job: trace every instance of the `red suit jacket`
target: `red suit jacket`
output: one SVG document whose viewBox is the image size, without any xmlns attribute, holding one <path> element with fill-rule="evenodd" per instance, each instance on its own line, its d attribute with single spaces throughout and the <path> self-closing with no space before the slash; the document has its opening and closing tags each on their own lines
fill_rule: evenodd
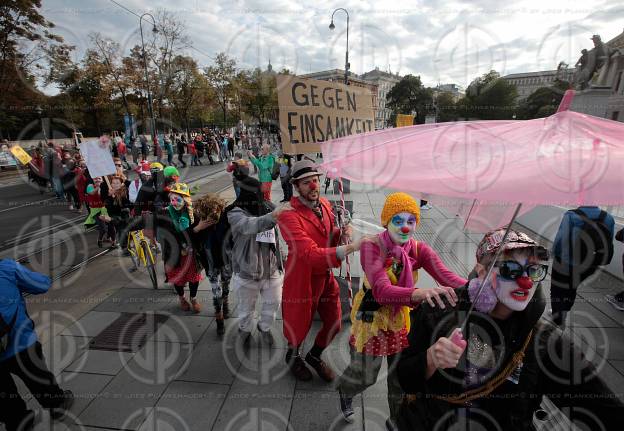
<svg viewBox="0 0 624 431">
<path fill-rule="evenodd" d="M 284 322 L 284 333 L 290 344 L 296 346 L 301 344 L 309 331 L 313 315 L 319 305 L 319 299 L 332 293 L 337 297 L 340 289 L 330 269 L 340 267 L 341 261 L 336 258 L 336 247 L 340 240 L 340 231 L 335 225 L 335 218 L 332 212 L 330 203 L 324 198 L 319 199 L 324 216 L 322 222 L 314 212 L 303 204 L 294 196 L 279 217 L 279 225 L 280 231 L 288 246 L 288 257 L 286 261 L 282 300 L 282 311 Z M 341 313 L 339 300 L 334 303 L 324 305 L 334 309 L 329 313 L 320 313 L 324 315 L 336 315 L 339 321 Z"/>
</svg>

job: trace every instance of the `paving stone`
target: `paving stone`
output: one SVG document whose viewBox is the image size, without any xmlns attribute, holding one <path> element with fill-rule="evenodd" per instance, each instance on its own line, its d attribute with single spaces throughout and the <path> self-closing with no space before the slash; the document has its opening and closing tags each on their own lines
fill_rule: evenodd
<svg viewBox="0 0 624 431">
<path fill-rule="evenodd" d="M 178 380 L 209 383 L 224 384 L 232 384 L 235 378 L 235 375 L 240 365 L 240 359 L 243 355 L 242 345 L 237 344 L 237 327 L 231 318 L 226 321 L 226 334 L 223 340 L 219 339 L 211 326 L 199 341 L 193 352 L 192 358 L 184 373 L 177 377 Z"/>
<path fill-rule="evenodd" d="M 68 372 L 85 373 L 111 375 L 116 375 L 132 357 L 133 353 L 124 352 L 95 350 L 87 350 L 69 366 L 64 370 Z"/>
<path fill-rule="evenodd" d="M 178 316 L 193 316 L 214 317 L 215 314 L 213 304 L 212 294 L 211 290 L 200 290 L 197 295 L 196 298 L 201 307 L 200 313 L 196 314 L 189 311 L 182 311 L 180 305 L 178 296 L 172 292 L 167 298 L 167 300 L 162 302 L 162 306 L 159 310 Z M 236 301 L 234 300 L 231 305 L 231 311 L 236 307 Z M 188 300 L 188 290 L 185 290 L 185 294 Z"/>
<path fill-rule="evenodd" d="M 624 340 L 624 328 L 579 328 L 582 329 L 586 329 L 580 334 L 590 345 L 596 349 L 599 355 L 604 356 L 609 360 L 624 360 L 624 343 L 621 341 Z"/>
<path fill-rule="evenodd" d="M 168 383 L 176 379 L 186 371 L 191 361 L 193 349 L 193 344 L 187 344 L 176 342 L 170 342 L 156 341 L 152 338 L 139 350 L 125 366 L 123 369 L 133 375 L 137 380 L 147 384 L 157 385 Z"/>
<path fill-rule="evenodd" d="M 151 289 L 129 288 L 122 288 L 109 297 L 96 307 L 95 306 L 94 311 L 125 312 L 129 312 L 138 313 L 148 311 L 157 311 L 166 308 L 173 301 L 177 299 L 169 289 L 163 289 L 155 290 Z"/>
<path fill-rule="evenodd" d="M 182 382 L 177 381 L 170 384 L 139 429 L 143 431 L 162 430 L 206 430 L 212 428 L 228 391 L 228 387 L 224 385 L 219 385 L 202 383 Z"/>
<path fill-rule="evenodd" d="M 389 416 L 389 408 L 387 400 L 386 365 L 384 362 L 376 384 L 368 388 L 361 395 L 362 399 L 365 424 L 366 429 L 377 429 L 381 430 L 385 429 L 385 421 Z"/>
<path fill-rule="evenodd" d="M 75 398 L 75 402 L 71 409 L 71 413 L 77 416 L 90 404 L 92 400 L 96 398 L 102 389 L 112 380 L 113 376 L 91 374 L 64 372 L 59 377 L 59 385 L 64 389 L 68 389 L 72 391 Z"/>
<path fill-rule="evenodd" d="M 195 315 L 196 316 L 179 316 L 171 315 L 163 324 L 159 325 L 153 336 L 155 341 L 162 341 L 184 343 L 196 343 L 201 337 L 207 329 L 213 322 L 215 318 Z"/>
<path fill-rule="evenodd" d="M 43 354 L 46 360 L 48 367 L 53 374 L 58 375 L 68 366 L 76 361 L 77 358 L 81 357 L 84 351 L 88 348 L 89 338 L 85 337 L 65 336 L 56 336 L 51 341 L 42 345 Z"/>
<path fill-rule="evenodd" d="M 566 322 L 567 325 L 589 327 L 608 327 L 619 328 L 621 325 L 609 317 L 597 308 L 590 302 L 579 296 L 576 301 L 571 311 L 568 315 Z"/>
<path fill-rule="evenodd" d="M 302 431 L 353 430 L 363 430 L 362 417 L 362 403 L 360 395 L 356 396 L 353 402 L 355 413 L 355 420 L 353 424 L 346 424 L 339 407 L 338 392 L 325 392 L 298 390 L 292 405 L 292 409 L 290 415 L 290 424 L 293 430 Z"/>
<path fill-rule="evenodd" d="M 616 394 L 622 402 L 622 388 L 624 388 L 624 375 L 619 371 L 609 362 L 605 362 L 601 367 L 598 372 L 598 376 L 614 394 Z"/>
<path fill-rule="evenodd" d="M 60 335 L 67 335 L 82 336 L 95 337 L 111 323 L 119 317 L 121 313 L 115 312 L 105 312 L 91 311 L 82 317 L 73 325 L 65 329 Z"/>
<path fill-rule="evenodd" d="M 614 322 L 618 323 L 620 327 L 624 326 L 624 312 L 615 309 L 612 305 L 608 303 L 604 296 L 604 293 L 588 292 L 578 292 L 578 298 L 584 298 L 586 301 L 588 303 L 599 310 L 614 321 Z"/>
<path fill-rule="evenodd" d="M 268 370 L 251 371 L 242 367 L 238 378 L 232 386 L 224 403 L 213 431 L 223 430 L 244 429 L 244 424 L 259 424 L 250 429 L 264 429 L 287 430 L 287 422 L 282 419 L 288 418 L 295 391 L 295 380 L 287 370 L 282 359 L 280 367 L 273 367 Z"/>
<path fill-rule="evenodd" d="M 136 430 L 148 415 L 166 387 L 167 383 L 152 385 L 140 381 L 125 368 L 108 384 L 84 411 L 80 414 L 79 419 L 84 425 L 97 427 Z"/>
<path fill-rule="evenodd" d="M 618 372 L 624 376 L 624 360 L 610 360 L 609 362 Z"/>
</svg>

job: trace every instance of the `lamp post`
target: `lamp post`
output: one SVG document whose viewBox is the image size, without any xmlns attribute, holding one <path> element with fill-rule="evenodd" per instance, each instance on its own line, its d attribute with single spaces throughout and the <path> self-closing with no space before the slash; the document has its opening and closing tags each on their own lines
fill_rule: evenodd
<svg viewBox="0 0 624 431">
<path fill-rule="evenodd" d="M 347 10 L 343 8 L 338 8 L 333 11 L 331 18 L 331 21 L 329 27 L 330 31 L 335 29 L 334 20 L 334 14 L 338 11 L 343 11 L 346 15 L 347 19 L 346 42 L 345 64 L 344 81 L 345 85 L 349 85 L 348 78 L 350 66 L 349 59 L 349 15 Z"/>
<path fill-rule="evenodd" d="M 35 112 L 36 112 L 40 121 L 41 128 L 43 135 L 44 140 L 46 144 L 46 146 L 48 142 L 46 134 L 43 120 L 42 115 L 43 110 L 42 109 L 38 104 L 35 108 Z"/>
<path fill-rule="evenodd" d="M 147 63 L 147 59 L 145 51 L 144 40 L 142 26 L 142 22 L 145 16 L 149 16 L 151 19 L 153 24 L 152 33 L 158 33 L 156 26 L 155 18 L 149 13 L 145 13 L 141 15 L 139 20 L 140 24 L 140 31 L 142 47 L 142 52 L 144 63 L 144 69 L 146 84 L 148 100 L 148 115 L 150 116 L 151 126 L 151 133 L 155 136 L 151 136 L 153 141 L 156 135 L 155 121 L 153 111 L 152 99 L 150 89 L 148 72 Z"/>
<path fill-rule="evenodd" d="M 338 8 L 333 11 L 329 28 L 331 30 L 335 30 L 334 19 L 335 12 L 342 11 L 345 13 L 347 18 L 346 37 L 345 67 L 344 74 L 344 84 L 349 86 L 349 78 L 348 80 L 350 66 L 349 59 L 349 14 L 347 10 L 343 8 Z M 350 193 L 350 180 L 342 178 L 342 183 L 343 193 Z M 339 191 L 339 184 L 334 180 L 334 194 L 337 194 Z"/>
</svg>

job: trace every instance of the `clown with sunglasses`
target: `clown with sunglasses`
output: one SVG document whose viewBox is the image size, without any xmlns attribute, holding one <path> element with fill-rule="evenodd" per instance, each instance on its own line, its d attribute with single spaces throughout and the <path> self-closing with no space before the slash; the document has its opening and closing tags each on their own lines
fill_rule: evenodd
<svg viewBox="0 0 624 431">
<path fill-rule="evenodd" d="M 477 264 L 468 285 L 455 290 L 458 298 L 457 304 L 441 308 L 423 304 L 411 313 L 411 329 L 408 337 L 409 347 L 404 350 L 397 367 L 398 379 L 408 399 L 402 406 L 397 423 L 400 430 L 462 429 L 470 422 L 469 429 L 533 430 L 534 413 L 540 409 L 543 395 L 563 411 L 573 414 L 581 409 L 601 421 L 586 429 L 618 429 L 623 405 L 598 376 L 595 366 L 585 359 L 580 349 L 549 321 L 542 318 L 546 303 L 540 286 L 547 274 L 548 251 L 523 232 L 510 230 L 504 242 L 505 229 L 501 228 L 486 234 L 477 247 Z M 561 364 L 561 358 L 573 358 L 574 364 Z M 458 340 L 454 333 L 462 325 L 462 336 Z M 474 304 L 474 309 L 465 325 L 463 321 Z"/>
</svg>

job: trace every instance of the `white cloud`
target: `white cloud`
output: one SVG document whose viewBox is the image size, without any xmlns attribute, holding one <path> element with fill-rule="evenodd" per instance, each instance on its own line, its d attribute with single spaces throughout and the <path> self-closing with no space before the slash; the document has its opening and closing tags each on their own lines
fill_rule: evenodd
<svg viewBox="0 0 624 431">
<path fill-rule="evenodd" d="M 566 0 L 525 0 L 504 4 L 497 0 L 409 0 L 391 3 L 355 0 L 334 1 L 196 0 L 117 0 L 124 6 L 139 14 L 164 8 L 175 12 L 185 21 L 190 39 L 197 50 L 188 51 L 202 65 L 207 65 L 218 51 L 226 51 L 236 58 L 242 67 L 266 67 L 269 57 L 275 69 L 285 67 L 298 73 L 343 67 L 346 38 L 346 16 L 340 12 L 336 14 L 334 32 L 328 29 L 331 13 L 337 5 L 344 7 L 350 12 L 350 60 L 353 73 L 362 73 L 376 67 L 420 75 L 426 84 L 433 85 L 439 82 L 452 82 L 465 85 L 476 76 L 493 68 L 503 73 L 553 69 L 562 60 L 574 65 L 582 48 L 591 48 L 591 34 L 601 34 L 605 41 L 621 33 L 624 9 L 617 0 L 590 1 Z M 138 18 L 107 0 L 46 0 L 43 10 L 44 16 L 56 23 L 60 34 L 77 47 L 77 57 L 81 56 L 88 45 L 88 32 L 97 30 L 118 41 L 127 49 L 140 42 L 138 31 Z"/>
</svg>

